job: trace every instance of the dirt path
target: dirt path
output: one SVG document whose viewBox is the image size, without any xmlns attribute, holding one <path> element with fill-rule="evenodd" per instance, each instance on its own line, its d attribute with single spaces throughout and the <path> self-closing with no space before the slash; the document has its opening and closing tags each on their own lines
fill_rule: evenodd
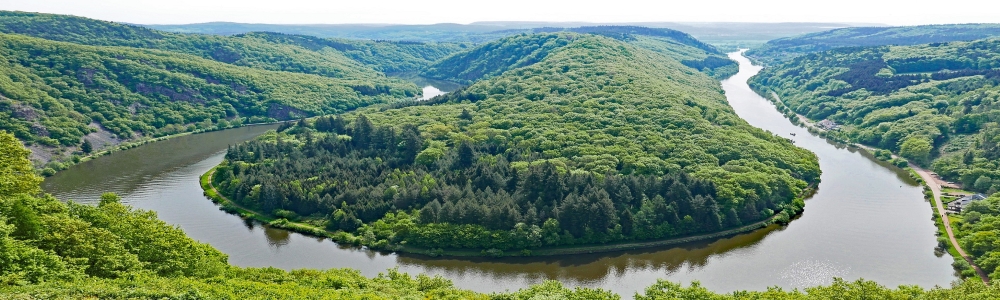
<svg viewBox="0 0 1000 300">
<path fill-rule="evenodd" d="M 989 277 L 981 268 L 976 265 L 972 259 L 960 246 L 953 232 L 949 218 L 941 199 L 941 186 L 928 170 L 923 169 L 913 164 L 908 164 L 923 180 L 930 188 L 932 192 L 936 206 L 937 211 L 941 217 L 949 239 L 950 239 L 952 245 L 957 251 L 974 269 L 984 283 L 989 283 Z"/>
</svg>

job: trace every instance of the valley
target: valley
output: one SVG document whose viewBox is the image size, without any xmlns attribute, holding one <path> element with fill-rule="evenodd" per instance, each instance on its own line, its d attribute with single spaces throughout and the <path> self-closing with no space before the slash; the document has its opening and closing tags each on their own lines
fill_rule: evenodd
<svg viewBox="0 0 1000 300">
<path fill-rule="evenodd" d="M 133 168 L 121 168 L 123 156 L 109 156 L 70 169 L 48 179 L 43 187 L 58 198 L 89 202 L 96 201 L 105 190 L 120 193 L 125 202 L 140 208 L 156 210 L 167 223 L 177 224 L 195 239 L 208 243 L 230 255 L 230 263 L 246 267 L 272 266 L 289 270 L 301 268 L 355 268 L 366 276 L 374 276 L 391 268 L 404 272 L 445 276 L 459 287 L 482 292 L 517 290 L 546 279 L 560 280 L 570 286 L 600 287 L 625 295 L 641 290 L 661 278 L 684 283 L 697 280 L 714 291 L 725 292 L 777 285 L 792 288 L 832 283 L 831 277 L 872 279 L 886 285 L 922 283 L 925 287 L 945 285 L 953 279 L 949 257 L 936 257 L 931 250 L 935 246 L 933 222 L 928 221 L 930 206 L 922 200 L 920 189 L 905 173 L 860 151 L 830 143 L 782 119 L 773 106 L 749 90 L 745 82 L 757 69 L 736 55 L 744 69 L 742 73 L 723 84 L 734 110 L 751 124 L 784 135 L 819 156 L 824 173 L 817 193 L 806 200 L 806 212 L 786 227 L 775 225 L 749 233 L 724 238 L 666 247 L 559 258 L 507 258 L 497 261 L 485 259 L 437 258 L 365 250 L 243 220 L 219 210 L 203 196 L 196 178 L 220 162 L 228 142 L 218 143 L 199 152 L 181 153 L 169 150 L 154 156 L 147 152 L 136 157 L 155 157 L 154 161 L 169 161 L 169 157 L 192 157 L 160 170 L 143 171 L 141 178 L 166 178 L 155 182 L 178 182 L 184 185 L 166 189 L 176 192 L 162 193 L 163 185 L 144 182 L 101 184 L 116 181 L 97 177 L 87 181 L 77 181 L 93 173 L 132 178 L 136 174 Z M 216 132 L 160 142 L 166 149 L 172 143 L 202 145 L 203 141 L 216 140 Z M 896 269 L 905 264 L 913 269 Z M 927 274 L 921 280 L 913 274 Z M 746 270 L 733 274 L 735 268 Z M 907 207 L 905 214 L 897 209 Z M 863 190 L 851 189 L 863 185 Z"/>
<path fill-rule="evenodd" d="M 985 277 L 1000 273 L 996 225 L 1000 218 L 997 124 L 997 27 L 991 24 L 860 27 L 845 23 L 644 23 L 607 25 L 584 23 L 491 23 L 364 27 L 219 23 L 176 26 L 141 26 L 66 15 L 0 11 L 0 188 L 0 297 L 35 298 L 667 299 L 838 298 L 857 296 L 892 299 L 992 298 L 1000 293 Z M 984 194 L 942 218 L 934 208 L 974 193 Z M 930 176 L 940 176 L 949 188 L 925 187 Z M 953 243 L 961 244 L 972 265 L 959 257 Z"/>
</svg>

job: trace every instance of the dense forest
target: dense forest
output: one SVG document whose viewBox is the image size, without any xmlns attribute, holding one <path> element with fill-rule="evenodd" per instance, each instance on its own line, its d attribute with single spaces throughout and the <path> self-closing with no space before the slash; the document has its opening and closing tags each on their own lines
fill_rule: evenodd
<svg viewBox="0 0 1000 300">
<path fill-rule="evenodd" d="M 506 71 L 534 64 L 542 60 L 553 50 L 567 44 L 567 39 L 563 38 L 566 34 L 555 33 L 551 34 L 520 35 L 491 42 L 475 48 L 446 58 L 432 65 L 420 74 L 425 77 L 451 81 L 468 84 L 482 79 L 499 75 Z"/>
<path fill-rule="evenodd" d="M 817 183 L 820 172 L 814 155 L 779 137 L 752 127 L 737 117 L 725 101 L 717 82 L 665 55 L 605 37 L 567 33 L 511 37 L 482 47 L 500 44 L 515 49 L 541 44 L 559 45 L 533 65 L 509 70 L 456 92 L 428 100 L 361 110 L 346 117 L 321 117 L 234 147 L 213 178 L 220 190 L 237 203 L 266 214 L 355 234 L 356 242 L 375 247 L 397 248 L 403 245 L 436 249 L 483 249 L 492 254 L 550 246 L 604 243 L 683 236 L 754 223 L 775 216 L 782 222 L 802 209 L 801 195 L 810 183 Z M 492 54 L 473 48 L 472 53 Z"/>
<path fill-rule="evenodd" d="M 852 27 L 836 29 L 771 40 L 766 43 L 761 47 L 747 52 L 748 56 L 755 59 L 771 63 L 778 63 L 805 54 L 845 47 L 863 47 L 893 45 L 913 45 L 959 41 L 969 41 L 991 37 L 1000 36 L 1000 24 L 948 24 L 946 25 L 931 25 L 888 27 Z"/>
<path fill-rule="evenodd" d="M 594 34 L 608 37 L 654 51 L 680 61 L 687 66 L 703 72 L 718 79 L 728 77 L 737 71 L 737 64 L 710 45 L 705 44 L 682 32 L 666 29 L 659 29 L 629 26 L 597 26 L 595 27 L 563 28 L 542 28 L 530 30 L 539 34 L 522 33 L 506 38 L 490 42 L 468 51 L 458 53 L 441 60 L 424 70 L 421 74 L 426 77 L 464 83 L 471 83 L 481 79 L 497 76 L 509 70 L 531 65 L 539 62 L 555 49 L 567 45 L 566 38 L 574 33 Z"/>
<path fill-rule="evenodd" d="M 829 119 L 845 125 L 835 134 L 845 139 L 889 150 L 930 168 L 947 179 L 959 182 L 967 189 L 985 193 L 994 193 L 1000 190 L 1000 148 L 997 140 L 1000 136 L 1000 91 L 997 87 L 1000 82 L 1000 39 L 987 39 L 978 41 L 910 46 L 886 46 L 862 48 L 846 48 L 803 56 L 777 67 L 766 69 L 751 81 L 752 86 L 762 92 L 774 91 L 791 110 L 813 120 Z"/>
<path fill-rule="evenodd" d="M 234 36 L 234 37 L 261 39 L 270 42 L 297 46 L 331 56 L 344 55 L 366 66 L 385 73 L 416 72 L 449 55 L 468 48 L 470 44 L 378 40 L 380 41 L 337 39 L 325 39 L 311 36 L 286 34 L 266 32 L 253 32 Z"/>
</svg>

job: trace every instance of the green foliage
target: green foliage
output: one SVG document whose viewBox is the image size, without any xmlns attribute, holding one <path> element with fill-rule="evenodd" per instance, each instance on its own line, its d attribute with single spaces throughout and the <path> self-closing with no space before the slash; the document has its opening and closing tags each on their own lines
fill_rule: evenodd
<svg viewBox="0 0 1000 300">
<path fill-rule="evenodd" d="M 964 281 L 955 285 L 950 289 L 938 287 L 930 290 L 924 290 L 920 287 L 904 285 L 892 290 L 875 282 L 861 279 L 849 282 L 839 278 L 835 278 L 834 282 L 828 286 L 809 287 L 802 290 L 787 291 L 779 288 L 773 287 L 763 291 L 738 291 L 727 294 L 721 294 L 713 292 L 701 286 L 698 282 L 694 282 L 688 287 L 684 287 L 679 284 L 661 280 L 646 289 L 643 293 L 634 295 L 636 300 L 682 299 L 711 299 L 715 300 L 736 299 L 987 299 L 995 297 L 1000 291 L 997 287 L 988 286 L 977 280 Z"/>
<path fill-rule="evenodd" d="M 962 213 L 963 220 L 957 227 L 956 235 L 962 248 L 973 256 L 976 264 L 989 274 L 991 278 L 1000 278 L 1000 248 L 996 242 L 1000 236 L 1000 194 L 996 194 L 984 200 L 971 203 Z M 967 266 L 960 270 L 968 269 L 969 272 L 963 271 L 964 276 L 975 277 L 975 273 Z"/>
<path fill-rule="evenodd" d="M 907 158 L 922 164 L 928 161 L 932 147 L 931 143 L 927 139 L 918 137 L 911 137 L 902 142 L 900 149 L 900 155 Z"/>
<path fill-rule="evenodd" d="M 621 299 L 621 296 L 601 289 L 581 288 L 570 289 L 565 287 L 559 282 L 550 280 L 515 292 L 491 295 L 489 299 L 498 300 L 525 300 L 548 299 L 585 300 L 616 300 Z"/>
<path fill-rule="evenodd" d="M 28 157 L 30 154 L 13 135 L 0 129 L 0 197 L 5 197 L 17 194 L 34 194 L 40 191 L 38 187 L 43 179 L 35 175 L 33 167 Z"/>
<path fill-rule="evenodd" d="M 896 152 L 918 164 L 928 165 L 936 172 L 949 180 L 958 182 L 968 189 L 986 193 L 999 191 L 1000 167 L 1000 78 L 1000 38 L 971 41 L 908 46 L 887 46 L 840 49 L 806 55 L 765 70 L 751 80 L 752 87 L 763 93 L 775 92 L 790 110 L 814 120 L 829 119 L 843 125 L 839 130 L 826 133 L 831 137 L 874 146 Z"/>
</svg>

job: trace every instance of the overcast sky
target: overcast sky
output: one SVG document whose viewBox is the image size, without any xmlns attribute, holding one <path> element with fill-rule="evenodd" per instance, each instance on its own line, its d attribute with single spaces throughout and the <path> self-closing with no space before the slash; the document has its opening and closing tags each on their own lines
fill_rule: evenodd
<svg viewBox="0 0 1000 300">
<path fill-rule="evenodd" d="M 585 0 L 566 1 L 516 0 L 479 1 L 469 0 L 261 0 L 0 0 L 0 9 L 77 15 L 104 20 L 146 24 L 179 24 L 218 21 L 285 24 L 391 23 L 404 24 L 467 23 L 478 21 L 551 21 L 630 22 L 660 21 L 671 22 L 723 21 L 740 22 L 859 22 L 901 25 L 956 23 L 1000 23 L 1000 1 L 993 0 L 895 1 L 871 0 L 694 0 L 672 1 L 607 0 L 603 1 Z"/>
</svg>

